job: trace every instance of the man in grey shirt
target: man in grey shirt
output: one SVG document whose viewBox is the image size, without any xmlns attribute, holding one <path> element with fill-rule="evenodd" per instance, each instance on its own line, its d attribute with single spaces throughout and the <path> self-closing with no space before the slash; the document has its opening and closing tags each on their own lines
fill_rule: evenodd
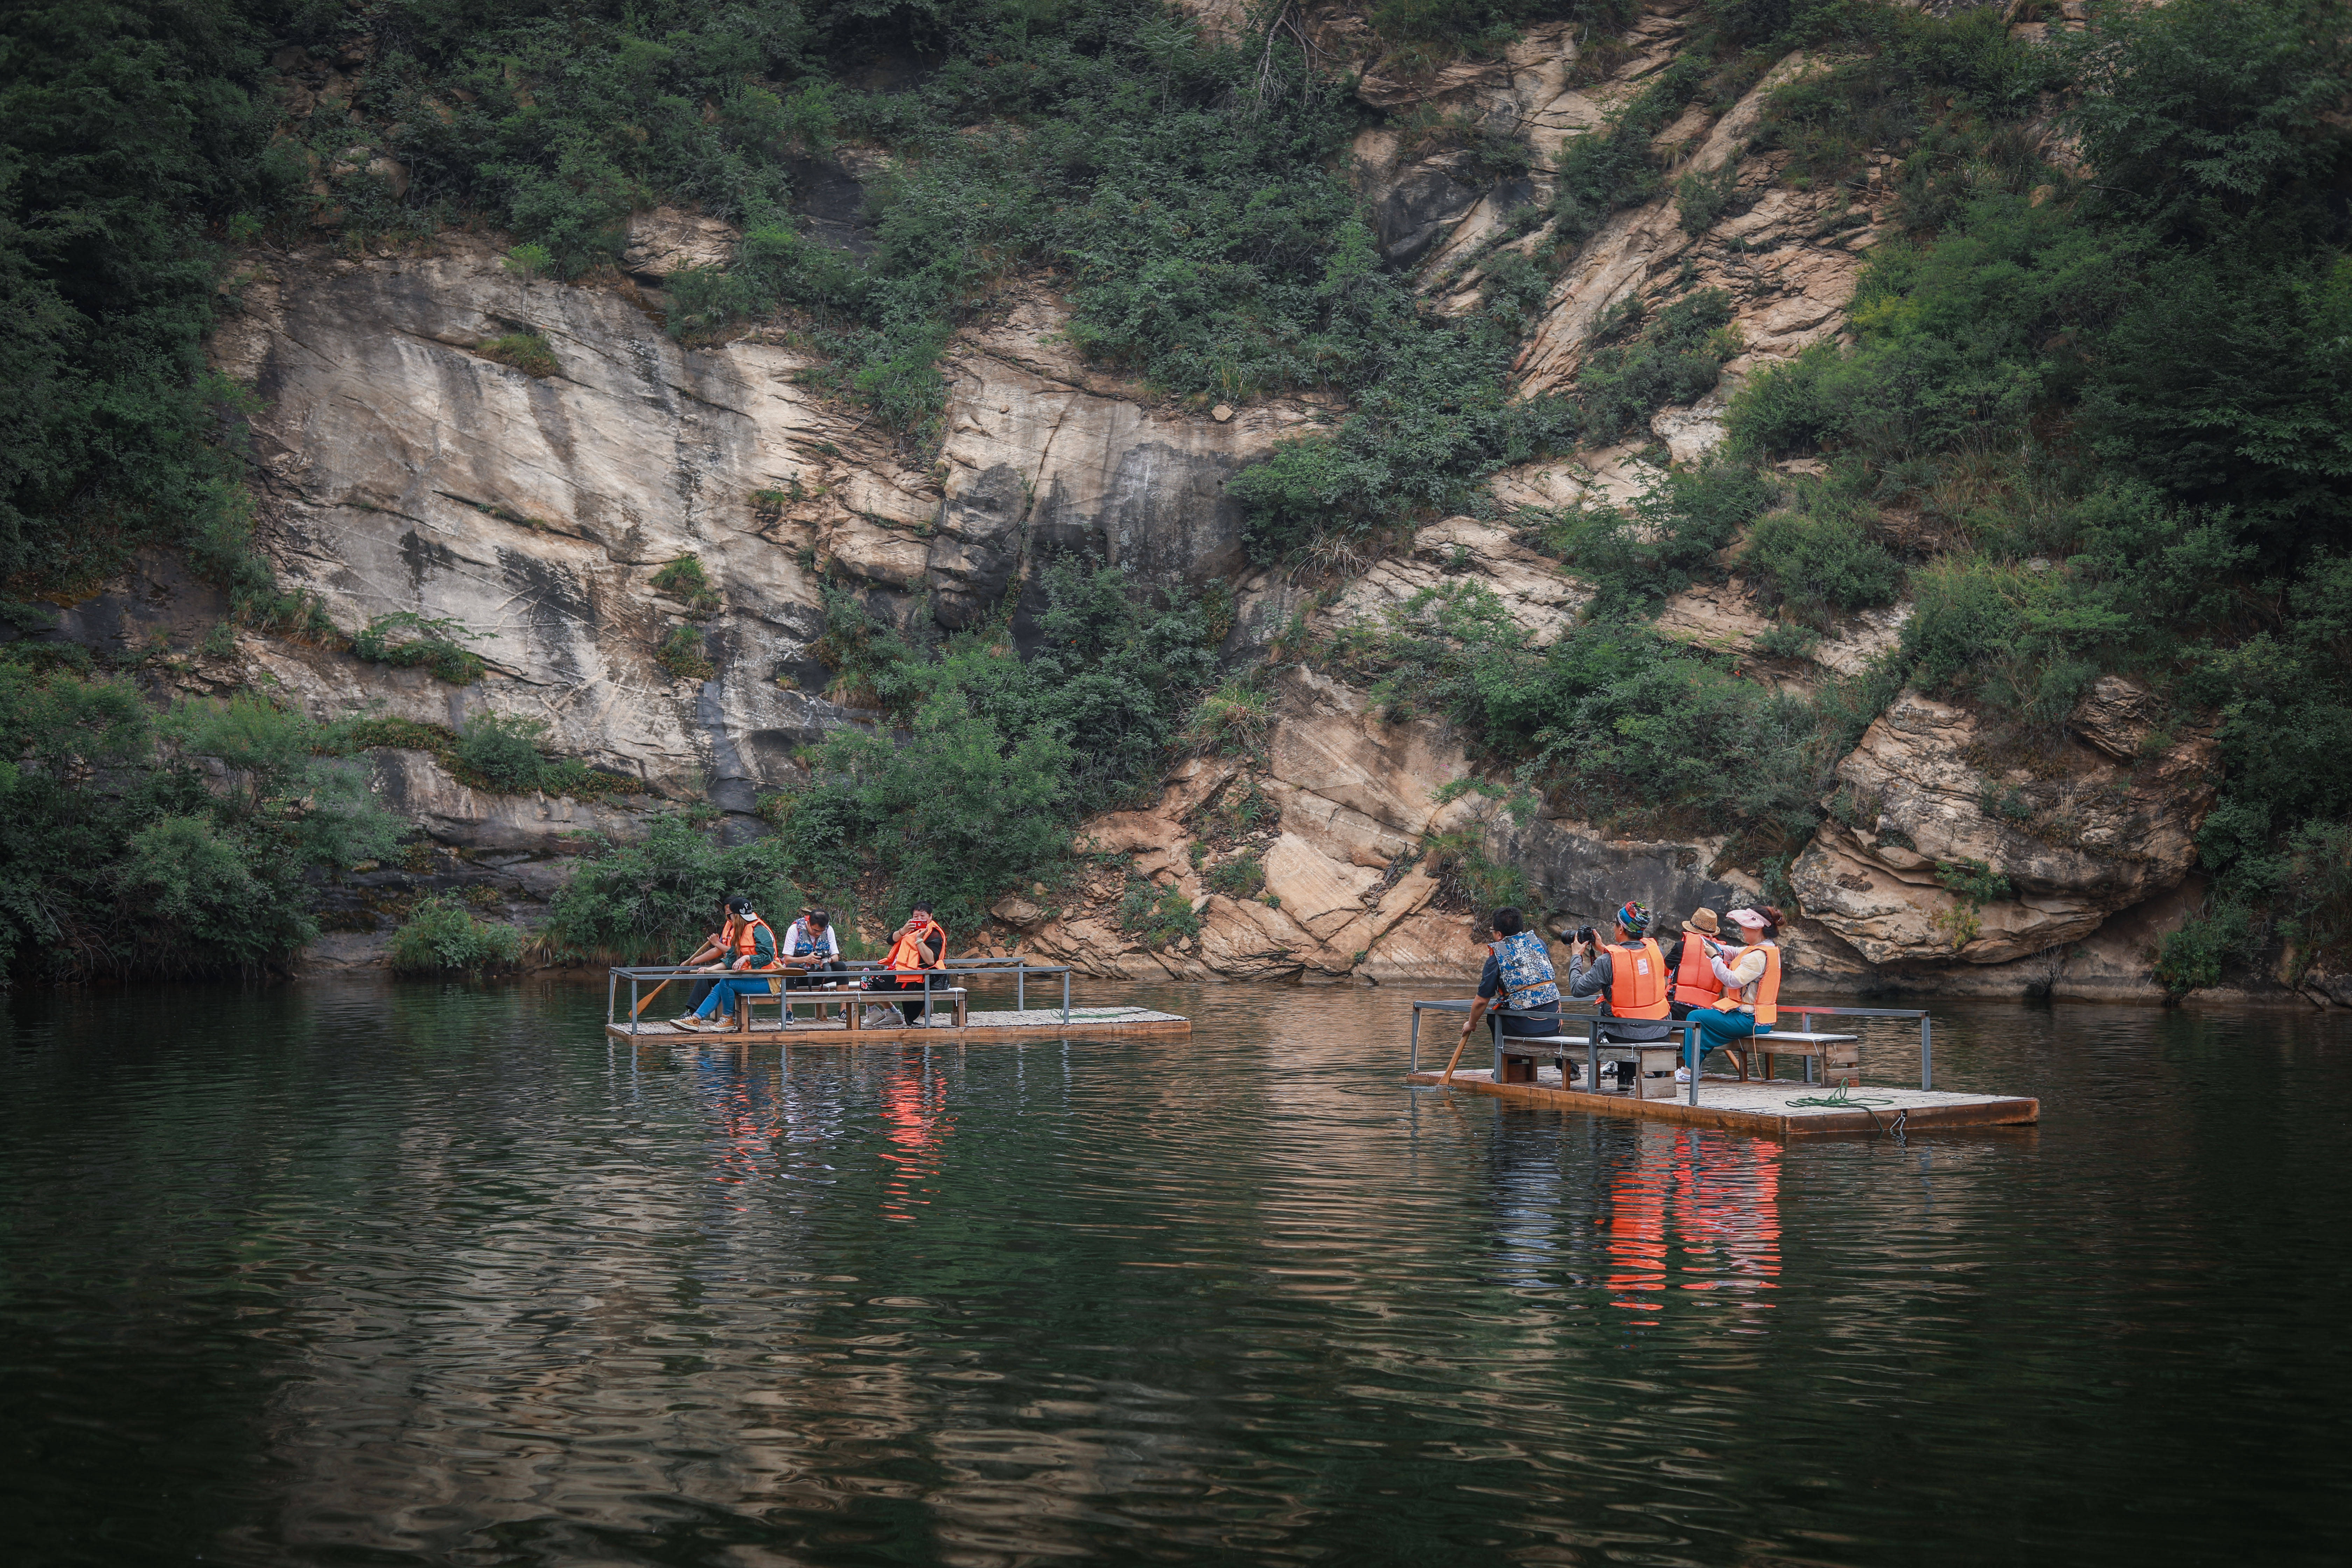
<svg viewBox="0 0 2352 1568">
<path fill-rule="evenodd" d="M 1629 901 L 1616 912 L 1616 944 L 1584 940 L 1582 934 L 1571 945 L 1567 994 L 1573 999 L 1599 999 L 1601 1017 L 1613 1019 L 1595 1037 L 1620 1043 L 1661 1041 L 1680 1034 L 1680 1026 L 1670 1019 L 1615 1019 L 1609 1001 L 1616 982 L 1614 951 L 1624 951 L 1642 942 L 1651 920 L 1650 911 L 1639 903 Z"/>
</svg>

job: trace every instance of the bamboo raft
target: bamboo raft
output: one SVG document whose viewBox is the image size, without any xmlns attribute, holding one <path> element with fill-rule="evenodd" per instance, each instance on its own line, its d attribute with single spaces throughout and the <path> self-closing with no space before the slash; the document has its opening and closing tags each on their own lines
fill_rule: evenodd
<svg viewBox="0 0 2352 1568">
<path fill-rule="evenodd" d="M 846 983 L 837 989 L 797 985 L 778 994 L 754 993 L 738 999 L 730 1028 L 682 1028 L 653 1012 L 656 990 L 665 984 L 720 978 L 713 973 L 676 968 L 614 968 L 609 972 L 606 1036 L 615 1042 L 672 1044 L 688 1040 L 737 1045 L 842 1047 L 909 1041 L 935 1043 L 1013 1042 L 1060 1038 L 1072 1036 L 1190 1036 L 1192 1025 L 1183 1016 L 1136 1006 L 1083 1006 L 1071 1004 L 1069 967 L 1015 958 L 950 960 L 919 992 L 866 991 Z M 973 1011 L 967 1006 L 971 984 L 981 980 L 1011 981 L 1014 1005 L 1010 1010 Z M 868 1025 L 862 1020 L 866 1007 L 925 999 L 927 1014 L 918 1024 Z M 1032 980 L 1059 981 L 1060 1005 L 1040 1008 L 1026 1005 Z M 867 963 L 845 965 L 853 975 L 875 968 Z M 757 1016 L 762 1006 L 777 1009 L 769 1018 Z"/>
<path fill-rule="evenodd" d="M 1570 1060 L 1633 1059 L 1645 1068 L 1655 1053 L 1689 1066 L 1688 1045 L 1591 1045 L 1591 1019 L 1562 1016 L 1558 1027 L 1584 1029 L 1581 1037 L 1509 1037 L 1492 1026 L 1493 1065 L 1448 1073 L 1420 1068 L 1421 1014 L 1464 1014 L 1471 1005 L 1465 999 L 1415 1002 L 1412 1060 L 1406 1080 L 1416 1087 L 1447 1087 L 1555 1109 L 1738 1131 L 1779 1139 L 2030 1125 L 2039 1121 L 2039 1101 L 2035 1098 L 1941 1090 L 1933 1088 L 1932 1026 L 1925 1011 L 1782 1004 L 1784 1020 L 1804 1024 L 1803 1031 L 1755 1037 L 1748 1047 L 1757 1058 L 1801 1058 L 1804 1079 L 1753 1079 L 1696 1073 L 1685 1084 L 1638 1078 L 1619 1092 L 1600 1090 L 1590 1067 L 1584 1088 L 1570 1087 L 1561 1068 Z M 1916 1020 L 1920 1028 L 1920 1089 L 1859 1084 L 1859 1059 L 1849 1044 L 1855 1036 L 1812 1034 L 1811 1022 L 1823 1016 Z M 1842 1079 L 1834 1092 L 1814 1076 L 1817 1062 L 1823 1077 Z M 1562 1066 L 1543 1067 L 1548 1057 Z"/>
</svg>

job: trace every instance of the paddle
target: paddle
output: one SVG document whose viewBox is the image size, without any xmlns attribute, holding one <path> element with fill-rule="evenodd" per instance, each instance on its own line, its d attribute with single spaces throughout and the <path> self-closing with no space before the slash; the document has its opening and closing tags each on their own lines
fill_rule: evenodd
<svg viewBox="0 0 2352 1568">
<path fill-rule="evenodd" d="M 658 984 L 640 1001 L 633 1014 L 633 1017 L 641 1017 L 643 1012 L 661 992 L 677 976 L 673 976 L 663 981 Z"/>
<path fill-rule="evenodd" d="M 764 974 L 805 974 L 812 965 L 809 962 L 795 963 L 790 960 L 777 962 L 773 968 L 762 971 L 738 972 L 730 970 L 722 972 L 730 974 L 739 973 Z M 643 1012 L 668 984 L 678 976 L 672 976 L 659 984 L 638 1003 L 632 1017 L 641 1017 Z"/>
<path fill-rule="evenodd" d="M 1479 1016 L 1486 1010 L 1483 998 L 1474 1004 L 1467 1027 L 1463 1032 L 1441 1078 L 1441 1083 L 1450 1084 L 1456 1065 L 1465 1047 L 1471 1033 L 1479 1020 Z"/>
</svg>

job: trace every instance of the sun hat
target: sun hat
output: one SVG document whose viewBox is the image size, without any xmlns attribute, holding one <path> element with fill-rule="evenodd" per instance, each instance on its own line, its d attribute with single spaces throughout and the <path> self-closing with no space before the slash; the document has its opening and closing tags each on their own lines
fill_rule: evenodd
<svg viewBox="0 0 2352 1568">
<path fill-rule="evenodd" d="M 1772 923 L 1767 917 L 1751 909 L 1741 909 L 1731 910 L 1726 918 L 1743 927 L 1754 929 L 1768 929 Z"/>
<path fill-rule="evenodd" d="M 1708 936 L 1719 935 L 1719 923 L 1717 914 L 1712 910 L 1702 907 L 1694 911 L 1691 918 L 1682 922 L 1681 929 L 1686 932 L 1694 932 Z"/>
</svg>

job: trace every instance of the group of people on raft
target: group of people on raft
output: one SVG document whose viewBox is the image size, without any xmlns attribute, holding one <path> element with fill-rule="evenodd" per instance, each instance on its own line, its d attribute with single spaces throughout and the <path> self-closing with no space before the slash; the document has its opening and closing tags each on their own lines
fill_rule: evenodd
<svg viewBox="0 0 2352 1568">
<path fill-rule="evenodd" d="M 1782 959 L 1777 939 L 1785 915 L 1772 905 L 1734 910 L 1723 917 L 1704 907 L 1694 911 L 1668 948 L 1649 933 L 1654 918 L 1647 907 L 1629 900 L 1614 914 L 1615 941 L 1604 942 L 1591 927 L 1580 929 L 1570 945 L 1568 994 L 1572 999 L 1598 999 L 1597 1043 L 1663 1042 L 1695 1028 L 1699 1059 L 1718 1049 L 1731 1053 L 1745 1076 L 1747 1054 L 1738 1042 L 1770 1033 L 1776 1021 Z M 1547 945 L 1517 908 L 1504 907 L 1490 916 L 1491 940 L 1477 994 L 1462 1033 L 1465 1040 L 1491 1012 L 1506 1036 L 1552 1037 L 1559 1032 L 1560 991 Z M 1737 929 L 1738 941 L 1725 940 L 1724 921 Z M 1687 1080 L 1686 1068 L 1676 1070 L 1677 1081 Z"/>
<path fill-rule="evenodd" d="M 839 939 L 826 909 L 808 907 L 792 922 L 781 942 L 748 898 L 738 895 L 724 900 L 721 929 L 707 937 L 702 947 L 679 966 L 724 975 L 715 982 L 697 982 L 708 994 L 689 998 L 689 1010 L 670 1021 L 677 1028 L 694 1030 L 726 1030 L 740 995 L 777 996 L 790 990 L 844 989 L 898 993 L 895 1007 L 869 1007 L 865 1024 L 916 1027 L 927 1016 L 925 972 L 941 969 L 948 940 L 924 899 L 914 901 L 907 921 L 891 933 L 891 944 L 880 968 L 861 974 L 843 963 Z"/>
</svg>

